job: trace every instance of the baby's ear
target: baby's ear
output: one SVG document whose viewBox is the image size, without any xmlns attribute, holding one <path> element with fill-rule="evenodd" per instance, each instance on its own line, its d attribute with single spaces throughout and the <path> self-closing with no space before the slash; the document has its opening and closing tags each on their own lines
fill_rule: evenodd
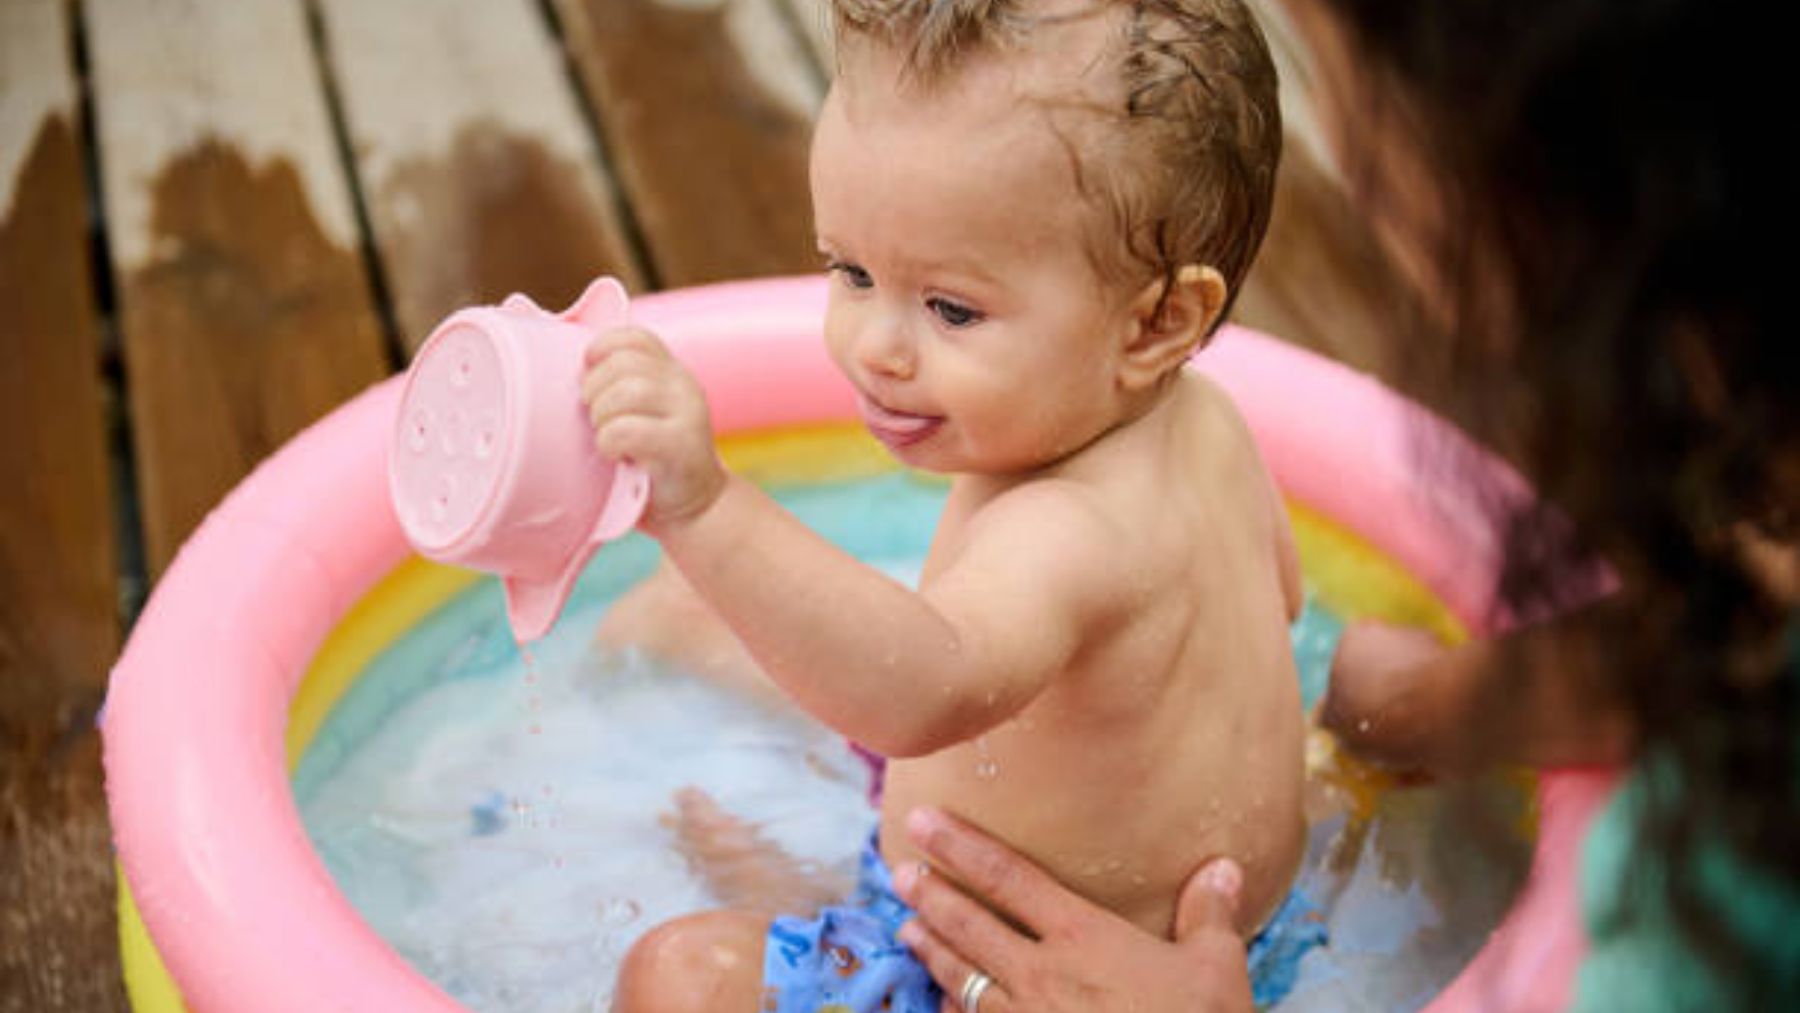
<svg viewBox="0 0 1800 1013">
<path fill-rule="evenodd" d="M 1203 344 L 1226 304 L 1228 288 L 1221 274 L 1210 266 L 1190 265 L 1181 266 L 1170 283 L 1165 277 L 1153 280 L 1133 298 L 1130 308 L 1130 329 L 1121 354 L 1121 380 L 1132 388 L 1148 387 L 1179 366 Z"/>
</svg>

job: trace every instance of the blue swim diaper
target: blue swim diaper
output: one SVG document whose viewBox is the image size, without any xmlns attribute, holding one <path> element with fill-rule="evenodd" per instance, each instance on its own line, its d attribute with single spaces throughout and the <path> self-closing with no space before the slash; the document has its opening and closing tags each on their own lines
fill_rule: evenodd
<svg viewBox="0 0 1800 1013">
<path fill-rule="evenodd" d="M 872 835 L 861 854 L 858 883 L 848 904 L 824 908 L 816 918 L 778 917 L 771 924 L 765 945 L 763 1012 L 778 1013 L 938 1013 L 943 995 L 915 955 L 895 938 L 897 930 L 914 912 L 893 891 L 890 872 Z"/>
<path fill-rule="evenodd" d="M 765 945 L 763 1012 L 768 1013 L 938 1013 L 943 995 L 922 964 L 896 937 L 897 929 L 915 914 L 893 891 L 891 874 L 872 836 L 860 855 L 858 885 L 847 904 L 825 907 L 816 918 L 778 917 L 771 924 Z M 1277 1003 L 1294 987 L 1303 955 L 1326 940 L 1325 925 L 1318 909 L 1297 886 L 1248 946 L 1248 960 L 1254 1000 L 1260 1009 Z"/>
<path fill-rule="evenodd" d="M 1261 1010 L 1282 1001 L 1296 984 L 1302 959 L 1310 950 L 1327 943 L 1327 932 L 1322 911 L 1299 886 L 1295 886 L 1281 905 L 1249 943 L 1247 955 L 1254 1004 Z"/>
</svg>

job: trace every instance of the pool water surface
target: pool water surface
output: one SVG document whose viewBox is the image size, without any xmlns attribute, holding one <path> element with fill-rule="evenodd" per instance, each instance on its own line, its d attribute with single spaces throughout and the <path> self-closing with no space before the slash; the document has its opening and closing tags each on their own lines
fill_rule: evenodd
<svg viewBox="0 0 1800 1013">
<path fill-rule="evenodd" d="M 294 794 L 315 847 L 353 905 L 410 963 L 459 1001 L 478 1011 L 605 1011 L 618 961 L 642 932 L 678 914 L 719 906 L 676 848 L 666 820 L 676 791 L 696 785 L 791 854 L 830 875 L 848 876 L 872 822 L 868 768 L 832 732 L 793 712 L 774 710 L 637 654 L 595 648 L 592 633 L 611 601 L 653 569 L 655 545 L 636 535 L 603 550 L 586 572 L 562 621 L 523 658 L 511 637 L 497 585 L 480 582 L 415 627 L 375 661 L 339 703 L 294 772 Z M 1311 840 L 1300 883 L 1319 904 L 1330 942 L 1306 956 L 1284 1010 L 1403 1010 L 1419 1008 L 1465 964 L 1496 924 L 1523 877 L 1529 856 L 1525 791 L 1499 781 L 1477 793 L 1399 786 L 1340 757 L 1324 733 L 1314 733 L 1309 755 Z M 838 544 L 903 581 L 915 578 L 945 494 L 940 483 L 892 474 L 777 490 L 786 506 Z M 1312 696 L 1322 688 L 1341 620 L 1313 599 L 1293 634 L 1303 684 Z M 1470 811 L 1498 831 L 1470 834 Z"/>
</svg>

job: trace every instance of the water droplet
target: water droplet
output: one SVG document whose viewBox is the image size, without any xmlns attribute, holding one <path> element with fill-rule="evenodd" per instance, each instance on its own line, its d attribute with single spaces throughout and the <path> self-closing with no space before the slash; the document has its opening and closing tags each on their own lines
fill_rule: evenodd
<svg viewBox="0 0 1800 1013">
<path fill-rule="evenodd" d="M 474 445 L 473 451 L 476 458 L 484 460 L 491 456 L 496 444 L 496 438 L 494 432 L 485 430 L 478 435 Z"/>
<path fill-rule="evenodd" d="M 985 780 L 991 780 L 997 777 L 999 767 L 990 752 L 987 737 L 983 735 L 976 738 L 977 762 L 975 772 L 978 779 Z"/>
<path fill-rule="evenodd" d="M 1371 729 L 1371 724 L 1370 720 L 1365 718 L 1358 721 L 1357 724 L 1357 730 L 1360 732 L 1367 732 Z"/>
<path fill-rule="evenodd" d="M 471 382 L 473 369 L 471 362 L 466 358 L 461 358 L 457 363 L 451 377 L 451 383 L 452 387 L 459 390 L 467 388 Z"/>
</svg>

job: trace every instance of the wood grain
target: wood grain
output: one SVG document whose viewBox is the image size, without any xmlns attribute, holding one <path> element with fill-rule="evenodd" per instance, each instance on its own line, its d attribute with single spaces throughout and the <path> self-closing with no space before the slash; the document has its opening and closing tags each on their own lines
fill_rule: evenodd
<svg viewBox="0 0 1800 1013">
<path fill-rule="evenodd" d="M 613 184 L 538 6 L 527 0 L 320 0 L 330 60 L 352 141 L 359 178 L 402 340 L 412 350 L 448 312 L 471 303 L 495 303 L 512 291 L 524 291 L 546 307 L 567 305 L 596 275 L 612 273 L 636 291 L 644 278 L 621 229 Z"/>
<path fill-rule="evenodd" d="M 118 642 L 115 535 L 109 490 L 99 338 L 87 249 L 83 154 L 66 7 L 60 0 L 8 0 L 0 5 L 0 308 L 0 515 L 0 1012 L 122 1009 L 112 908 L 112 868 L 93 719 Z"/>
<path fill-rule="evenodd" d="M 1399 283 L 1390 262 L 1340 183 L 1311 159 L 1306 149 L 1293 146 L 1285 154 L 1278 174 L 1274 209 L 1264 242 L 1232 313 L 1235 321 L 1294 342 L 1393 383 L 1403 376 L 1397 333 Z"/>
<path fill-rule="evenodd" d="M 1366 216 L 1353 201 L 1328 144 L 1314 58 L 1282 4 L 1268 0 L 1248 0 L 1263 30 L 1279 74 L 1284 148 L 1272 218 L 1261 251 L 1233 313 L 1236 320 L 1317 351 L 1393 383 L 1402 377 L 1397 277 Z"/>
<path fill-rule="evenodd" d="M 822 84 L 776 0 L 555 0 L 565 39 L 595 105 L 660 283 L 670 287 L 753 276 L 816 270 L 807 175 L 810 124 L 822 96 Z"/>
<path fill-rule="evenodd" d="M 149 566 L 158 574 L 205 512 L 256 463 L 301 428 L 390 370 L 362 259 L 355 219 L 301 0 L 242 0 L 224 5 L 178 0 L 93 0 L 85 5 L 92 50 L 105 206 L 119 296 Z"/>
<path fill-rule="evenodd" d="M 799 30 L 824 78 L 828 81 L 835 72 L 830 6 L 828 0 L 782 0 Z"/>
</svg>

